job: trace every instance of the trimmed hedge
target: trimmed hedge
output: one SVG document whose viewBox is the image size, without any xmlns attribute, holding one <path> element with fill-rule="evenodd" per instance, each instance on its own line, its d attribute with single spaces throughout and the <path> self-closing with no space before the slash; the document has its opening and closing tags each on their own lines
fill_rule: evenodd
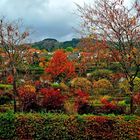
<svg viewBox="0 0 140 140">
<path fill-rule="evenodd" d="M 140 117 L 132 116 L 104 116 L 82 115 L 75 115 L 53 114 L 49 114 L 51 113 L 45 114 L 41 113 L 36 114 L 28 113 L 29 114 L 22 113 L 18 114 L 8 113 L 1 113 L 0 116 L 0 140 L 6 140 L 4 139 L 14 140 L 18 139 L 35 140 L 55 140 L 53 139 L 60 140 L 87 140 L 91 139 L 96 140 L 110 140 L 108 139 L 117 140 L 127 140 L 129 139 L 136 140 L 140 139 Z"/>
<path fill-rule="evenodd" d="M 13 86 L 8 84 L 0 84 L 0 89 L 3 90 L 5 89 L 10 90 L 14 87 Z"/>
</svg>

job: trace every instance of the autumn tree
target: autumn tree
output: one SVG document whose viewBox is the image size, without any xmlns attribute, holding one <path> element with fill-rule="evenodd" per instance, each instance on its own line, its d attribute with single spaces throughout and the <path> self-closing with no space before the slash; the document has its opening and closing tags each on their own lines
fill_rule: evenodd
<svg viewBox="0 0 140 140">
<path fill-rule="evenodd" d="M 106 45 L 106 41 L 102 40 L 98 40 L 94 37 L 92 36 L 88 36 L 83 38 L 82 38 L 78 46 L 81 50 L 81 60 L 79 64 L 82 67 L 80 68 L 85 68 L 85 70 L 89 70 L 91 69 L 92 71 L 92 67 L 95 66 L 98 68 L 101 67 L 102 63 L 106 63 L 106 65 L 109 59 L 109 49 L 107 43 Z M 88 46 L 88 50 L 87 48 Z"/>
<path fill-rule="evenodd" d="M 93 54 L 94 52 L 93 47 L 94 49 L 93 45 L 94 47 L 93 40 L 91 38 L 87 37 L 88 38 L 82 38 L 77 46 L 78 50 L 79 48 L 80 55 L 79 59 L 76 60 L 76 65 L 79 77 L 80 76 L 85 76 L 86 72 L 93 66 L 95 61 L 93 61 Z M 88 50 L 87 48 L 88 45 Z"/>
<path fill-rule="evenodd" d="M 17 70 L 22 67 L 23 68 L 27 63 L 28 59 L 27 59 L 29 55 L 28 54 L 28 46 L 24 44 L 27 43 L 27 37 L 29 36 L 29 32 L 27 32 L 25 28 L 25 30 L 22 29 L 24 28 L 19 25 L 22 25 L 19 20 L 12 22 L 8 22 L 5 18 L 1 18 L 0 21 L 0 46 L 2 50 L 5 55 L 4 59 L 3 59 L 5 63 L 4 64 L 8 72 L 11 73 L 12 80 L 11 82 L 13 86 L 14 105 L 14 111 L 15 113 L 17 109 L 16 105 L 17 93 L 17 76 L 18 72 Z"/>
<path fill-rule="evenodd" d="M 139 47 L 140 41 L 139 43 L 140 37 L 140 5 L 138 1 L 137 0 L 130 6 L 126 6 L 124 2 L 124 0 L 95 0 L 94 5 L 90 5 L 86 4 L 82 7 L 78 4 L 78 10 L 83 21 L 82 26 L 83 24 L 83 32 L 97 37 L 98 40 L 104 40 L 108 43 L 112 58 L 116 61 L 120 63 L 121 67 L 121 68 L 127 79 L 130 86 L 130 92 L 131 92 L 130 96 L 131 100 L 130 107 L 131 113 L 133 113 L 133 98 L 134 84 L 134 80 L 136 77 L 139 71 L 140 63 L 140 45 Z"/>
<path fill-rule="evenodd" d="M 46 69 L 46 72 L 51 75 L 51 77 L 54 82 L 60 81 L 63 80 L 61 79 L 66 80 L 70 78 L 75 75 L 75 67 L 72 61 L 69 61 L 66 54 L 63 50 L 57 50 L 53 55 L 52 59 L 50 60 Z"/>
</svg>

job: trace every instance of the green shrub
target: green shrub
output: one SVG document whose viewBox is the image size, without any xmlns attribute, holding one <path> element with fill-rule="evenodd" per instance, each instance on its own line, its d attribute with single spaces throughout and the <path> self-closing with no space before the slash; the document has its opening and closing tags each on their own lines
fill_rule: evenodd
<svg viewBox="0 0 140 140">
<path fill-rule="evenodd" d="M 92 80 L 98 80 L 103 78 L 110 79 L 112 72 L 111 70 L 103 69 L 97 69 L 90 74 Z"/>
<path fill-rule="evenodd" d="M 14 87 L 12 85 L 6 84 L 0 84 L 0 89 L 3 90 L 10 90 Z"/>
<path fill-rule="evenodd" d="M 54 83 L 53 83 L 50 85 L 54 88 L 60 88 L 60 84 L 56 82 Z"/>
<path fill-rule="evenodd" d="M 119 88 L 123 90 L 126 94 L 130 94 L 130 86 L 127 80 L 125 80 L 119 83 Z M 139 87 L 140 83 L 140 78 L 136 77 L 134 80 L 134 92 L 139 92 L 140 90 L 140 85 Z"/>
<path fill-rule="evenodd" d="M 127 97 L 125 98 L 125 102 L 127 105 L 130 104 L 130 99 L 131 98 Z"/>
<path fill-rule="evenodd" d="M 65 50 L 68 52 L 73 52 L 73 47 L 67 47 Z"/>
<path fill-rule="evenodd" d="M 134 88 L 135 92 L 139 92 L 140 90 L 140 78 L 136 77 L 134 81 Z"/>
<path fill-rule="evenodd" d="M 75 115 L 53 114 L 42 114 L 44 113 L 37 114 L 27 113 L 29 114 L 22 113 L 18 114 L 14 114 L 11 112 L 9 112 L 4 114 L 0 113 L 0 138 L 1 140 L 8 139 L 6 140 L 30 139 L 41 140 L 45 139 L 54 140 L 54 139 L 61 140 L 82 140 L 97 139 L 105 140 L 109 139 L 124 140 L 130 140 L 128 139 L 138 140 L 140 137 L 139 131 L 140 125 L 140 117 L 132 116 L 112 116 L 105 116 L 83 115 Z"/>
<path fill-rule="evenodd" d="M 37 65 L 30 65 L 29 67 L 29 71 L 34 74 L 43 74 L 44 73 L 44 69 L 41 67 Z"/>
<path fill-rule="evenodd" d="M 120 72 L 121 68 L 121 64 L 117 62 L 114 62 L 110 64 L 109 69 L 113 71 L 114 72 Z"/>
<path fill-rule="evenodd" d="M 127 106 L 126 101 L 124 100 L 120 101 L 118 103 L 119 106 Z"/>
<path fill-rule="evenodd" d="M 140 78 L 140 72 L 138 72 L 137 77 Z"/>
</svg>

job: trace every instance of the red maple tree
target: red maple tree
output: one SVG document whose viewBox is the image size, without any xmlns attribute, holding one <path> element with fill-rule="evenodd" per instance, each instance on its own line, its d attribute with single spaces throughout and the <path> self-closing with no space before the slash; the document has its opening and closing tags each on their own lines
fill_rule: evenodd
<svg viewBox="0 0 140 140">
<path fill-rule="evenodd" d="M 50 77 L 54 80 L 53 81 L 61 80 L 60 81 L 63 79 L 66 79 L 70 78 L 75 75 L 75 67 L 73 63 L 73 62 L 68 60 L 67 56 L 63 50 L 57 50 L 54 54 L 48 65 L 48 66 L 45 71 L 49 74 L 52 76 Z"/>
</svg>

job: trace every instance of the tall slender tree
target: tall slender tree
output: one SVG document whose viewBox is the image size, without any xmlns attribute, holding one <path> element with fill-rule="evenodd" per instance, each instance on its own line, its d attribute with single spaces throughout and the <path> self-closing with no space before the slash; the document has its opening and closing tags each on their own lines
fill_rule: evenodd
<svg viewBox="0 0 140 140">
<path fill-rule="evenodd" d="M 27 40 L 28 35 L 29 37 L 29 32 L 25 29 L 24 31 L 22 26 L 19 25 L 22 25 L 20 21 L 21 20 L 17 20 L 13 22 L 8 22 L 5 18 L 1 18 L 0 21 L 0 46 L 2 50 L 5 55 L 5 58 L 3 59 L 5 62 L 4 64 L 7 69 L 11 74 L 13 80 L 12 81 L 13 88 L 14 106 L 14 112 L 18 111 L 17 110 L 16 100 L 17 98 L 17 76 L 18 72 L 17 70 L 27 64 L 28 52 L 28 46 L 26 45 L 25 44 Z"/>
</svg>

